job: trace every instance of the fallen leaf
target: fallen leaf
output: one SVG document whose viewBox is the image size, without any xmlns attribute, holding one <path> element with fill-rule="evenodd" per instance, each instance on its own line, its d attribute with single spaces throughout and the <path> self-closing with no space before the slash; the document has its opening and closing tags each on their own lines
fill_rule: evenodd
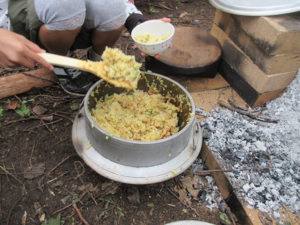
<svg viewBox="0 0 300 225">
<path fill-rule="evenodd" d="M 188 196 L 187 198 L 187 194 L 185 190 L 180 188 L 181 187 L 175 186 L 174 189 L 175 192 L 178 193 L 179 196 L 178 197 L 180 201 L 181 202 L 186 205 L 191 206 L 192 204 L 191 200 Z"/>
<path fill-rule="evenodd" d="M 84 185 L 80 185 L 82 186 L 78 187 L 78 191 L 79 190 L 83 192 L 84 191 L 89 191 L 89 192 L 97 194 L 99 192 L 99 188 L 97 184 L 95 187 L 92 183 L 88 183 Z"/>
<path fill-rule="evenodd" d="M 181 180 L 183 186 L 186 190 L 189 194 L 190 193 L 193 198 L 193 199 L 198 200 L 199 197 L 198 196 L 201 189 L 201 186 L 199 185 L 199 181 L 197 177 L 195 176 L 187 176 L 182 179 Z"/>
<path fill-rule="evenodd" d="M 49 115 L 51 116 L 41 116 L 40 119 L 47 121 L 53 121 L 53 115 Z"/>
<path fill-rule="evenodd" d="M 55 218 L 50 218 L 47 222 L 47 220 L 41 224 L 44 225 L 61 225 L 61 214 L 60 214 L 56 217 L 58 218 L 53 219 Z"/>
<path fill-rule="evenodd" d="M 140 204 L 140 194 L 138 188 L 133 188 L 129 190 L 130 193 L 127 198 L 128 198 L 129 202 L 136 204 Z"/>
<path fill-rule="evenodd" d="M 45 220 L 45 213 L 43 213 L 39 218 L 40 222 L 44 222 Z"/>
<path fill-rule="evenodd" d="M 6 107 L 9 109 L 14 110 L 18 108 L 20 108 L 20 103 L 19 105 L 18 101 L 10 101 L 9 105 Z"/>
<path fill-rule="evenodd" d="M 27 179 L 33 179 L 40 176 L 44 174 L 45 170 L 45 163 L 39 163 L 34 165 L 31 167 L 27 167 L 29 168 L 25 169 L 24 174 L 24 178 Z"/>
<path fill-rule="evenodd" d="M 27 212 L 25 211 L 22 217 L 22 225 L 26 225 L 27 216 Z"/>
<path fill-rule="evenodd" d="M 181 18 L 189 14 L 189 13 L 185 11 L 186 12 L 181 13 L 179 16 L 179 18 Z"/>
<path fill-rule="evenodd" d="M 36 215 L 39 215 L 43 212 L 41 211 L 42 207 L 41 204 L 38 202 L 34 202 L 34 207 Z"/>
<path fill-rule="evenodd" d="M 66 196 L 60 200 L 64 205 L 66 204 L 69 199 L 71 199 L 71 197 L 72 196 L 68 195 Z"/>
<path fill-rule="evenodd" d="M 41 115 L 48 111 L 49 110 L 39 105 L 36 106 L 34 106 L 32 110 L 34 114 L 35 113 L 37 115 Z"/>
</svg>

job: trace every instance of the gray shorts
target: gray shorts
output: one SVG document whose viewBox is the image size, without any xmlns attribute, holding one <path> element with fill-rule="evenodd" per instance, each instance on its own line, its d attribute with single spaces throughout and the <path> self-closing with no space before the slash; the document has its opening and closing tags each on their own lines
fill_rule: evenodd
<svg viewBox="0 0 300 225">
<path fill-rule="evenodd" d="M 61 1 L 53 0 L 34 0 L 34 5 L 37 16 L 41 22 L 45 24 L 46 28 L 50 30 L 73 30 L 82 25 L 85 29 L 90 30 L 95 29 L 101 31 L 110 31 L 115 30 L 120 27 L 125 23 L 127 17 L 126 8 L 124 0 L 59 0 Z"/>
</svg>

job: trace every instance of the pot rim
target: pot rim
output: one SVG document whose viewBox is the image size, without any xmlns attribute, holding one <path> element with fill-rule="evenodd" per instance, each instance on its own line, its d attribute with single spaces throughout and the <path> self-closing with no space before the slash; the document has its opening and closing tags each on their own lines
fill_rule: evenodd
<svg viewBox="0 0 300 225">
<path fill-rule="evenodd" d="M 194 123 L 195 117 L 195 105 L 193 100 L 191 96 L 187 90 L 180 84 L 174 80 L 170 78 L 160 74 L 149 72 L 142 72 L 142 73 L 154 76 L 157 76 L 170 81 L 171 82 L 175 84 L 182 89 L 190 101 L 192 109 L 191 116 L 189 122 L 184 126 L 185 127 L 175 134 L 166 138 L 161 139 L 152 141 L 140 141 L 130 140 L 115 136 L 107 132 L 99 126 L 98 125 L 92 118 L 90 112 L 88 108 L 88 99 L 92 92 L 99 83 L 104 82 L 104 80 L 102 79 L 98 81 L 93 85 L 91 86 L 86 95 L 84 99 L 84 110 L 88 119 L 90 124 L 93 124 L 94 128 L 98 129 L 100 132 L 104 133 L 107 137 L 115 139 L 121 142 L 126 142 L 132 144 L 143 144 L 141 145 L 150 144 L 156 144 L 170 140 L 179 136 L 188 129 Z"/>
</svg>

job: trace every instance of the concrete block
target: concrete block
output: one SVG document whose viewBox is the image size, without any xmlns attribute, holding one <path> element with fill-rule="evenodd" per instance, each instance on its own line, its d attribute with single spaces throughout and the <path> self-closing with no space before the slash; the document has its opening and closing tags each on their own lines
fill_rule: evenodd
<svg viewBox="0 0 300 225">
<path fill-rule="evenodd" d="M 282 73 L 271 74 L 267 74 L 260 69 L 239 47 L 235 44 L 221 28 L 214 24 L 211 31 L 211 34 L 218 39 L 222 47 L 223 52 L 222 57 L 225 62 L 235 71 L 252 87 L 259 93 L 263 93 L 281 89 L 285 88 L 294 78 L 297 74 L 298 70 Z"/>
<path fill-rule="evenodd" d="M 239 25 L 251 38 L 267 55 L 288 54 L 295 54 L 300 53 L 300 12 L 295 13 L 283 15 L 263 17 L 241 16 L 234 15 L 233 18 Z"/>
<path fill-rule="evenodd" d="M 263 71 L 267 74 L 282 73 L 297 70 L 300 66 L 300 52 L 297 54 L 287 54 L 271 55 L 267 55 L 246 33 L 236 22 L 231 14 L 230 14 L 217 10 L 215 16 L 214 23 L 223 30 L 236 45 L 249 56 L 254 63 Z"/>
</svg>

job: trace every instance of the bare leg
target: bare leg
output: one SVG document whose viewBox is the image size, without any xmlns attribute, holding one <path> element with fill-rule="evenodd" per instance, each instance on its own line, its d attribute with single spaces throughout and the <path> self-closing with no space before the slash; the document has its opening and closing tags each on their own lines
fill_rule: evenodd
<svg viewBox="0 0 300 225">
<path fill-rule="evenodd" d="M 74 42 L 75 39 L 81 29 L 81 27 L 77 27 L 76 29 L 72 30 L 59 31 L 49 30 L 44 25 L 40 28 L 39 33 L 39 39 L 43 45 L 49 52 L 62 55 L 66 55 Z"/>
<path fill-rule="evenodd" d="M 101 31 L 95 30 L 93 33 L 92 38 L 92 42 L 93 48 L 96 53 L 100 55 L 102 55 L 103 51 L 104 51 L 106 46 L 111 47 L 113 46 L 120 36 L 123 28 L 124 27 L 122 24 L 122 26 L 115 30 L 111 31 Z"/>
</svg>

